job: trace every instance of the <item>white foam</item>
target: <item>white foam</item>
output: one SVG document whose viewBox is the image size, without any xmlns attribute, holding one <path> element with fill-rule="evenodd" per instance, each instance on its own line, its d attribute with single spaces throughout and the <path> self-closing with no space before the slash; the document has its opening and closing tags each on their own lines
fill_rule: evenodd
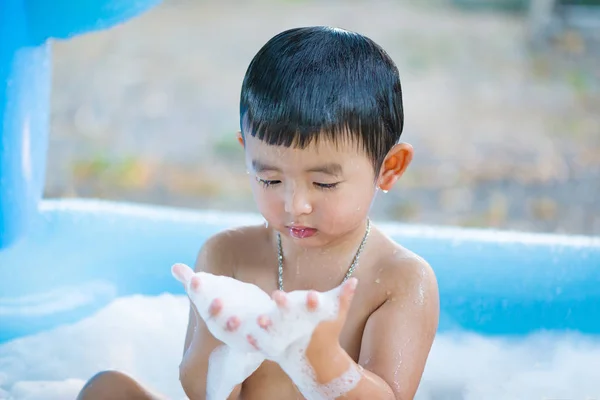
<svg viewBox="0 0 600 400">
<path fill-rule="evenodd" d="M 248 327 L 257 323 L 259 315 L 271 312 L 274 305 L 270 297 L 257 286 L 248 284 L 226 277 L 201 272 L 196 273 L 188 266 L 184 264 L 175 264 L 172 268 L 172 275 L 182 283 L 190 299 L 194 304 L 200 316 L 213 336 L 227 345 L 215 348 L 209 357 L 208 372 L 206 382 L 207 400 L 214 400 L 225 399 L 232 391 L 235 386 L 241 383 L 256 370 L 265 359 L 247 340 Z M 233 316 L 239 317 L 240 325 L 235 333 L 226 330 L 227 320 Z M 222 302 L 222 308 L 217 317 L 211 316 L 209 311 L 212 303 L 216 298 L 220 298 Z M 194 288 L 194 279 L 198 286 Z M 220 371 L 229 371 L 225 375 Z"/>
<path fill-rule="evenodd" d="M 269 316 L 273 322 L 268 331 L 254 328 L 250 333 L 257 338 L 262 351 L 267 354 L 267 358 L 277 362 L 289 357 L 288 352 L 305 352 L 307 344 L 315 328 L 321 321 L 335 319 L 338 313 L 340 286 L 330 291 L 316 294 L 319 307 L 313 311 L 308 311 L 306 306 L 308 291 L 300 290 L 286 293 L 287 307 L 283 310 L 275 307 Z M 292 344 L 296 345 L 294 349 L 290 348 Z"/>
<path fill-rule="evenodd" d="M 75 399 L 77 395 L 84 383 L 84 381 L 77 379 L 68 379 L 61 381 L 23 381 L 15 383 L 11 391 L 10 396 L 16 400 L 58 400 Z M 0 398 L 5 398 L 1 396 L 3 392 L 0 392 Z"/>
<path fill-rule="evenodd" d="M 306 399 L 315 400 L 327 400 L 339 397 L 354 389 L 362 377 L 362 373 L 352 365 L 344 374 L 324 384 L 319 384 L 316 378 L 315 372 L 306 358 L 305 353 L 309 338 L 304 338 L 297 346 L 292 346 L 293 350 L 288 352 L 285 358 L 280 358 L 279 363 L 283 370 L 290 376 L 300 392 Z"/>
<path fill-rule="evenodd" d="M 241 351 L 254 351 L 254 349 L 248 342 L 245 335 L 241 335 L 237 332 L 244 331 L 257 324 L 258 315 L 269 313 L 275 308 L 275 304 L 268 294 L 255 285 L 249 284 L 227 277 L 201 272 L 195 274 L 191 268 L 184 264 L 175 264 L 172 269 L 174 276 L 184 284 L 185 289 L 208 328 L 214 337 L 227 344 L 234 349 Z M 210 304 L 217 298 L 221 298 L 223 307 L 218 317 L 210 317 L 209 312 Z M 237 316 L 240 320 L 240 326 L 235 334 L 226 330 L 227 319 L 232 316 Z M 191 288 L 192 277 L 199 279 L 200 287 L 196 290 Z"/>
<path fill-rule="evenodd" d="M 312 399 L 327 399 L 322 394 L 324 390 L 317 382 L 313 371 L 305 355 L 308 344 L 315 328 L 321 321 L 333 319 L 337 316 L 341 286 L 330 291 L 322 293 L 315 292 L 318 305 L 317 309 L 309 311 L 307 307 L 308 291 L 295 291 L 286 294 L 286 306 L 281 308 L 263 291 L 256 285 L 241 282 L 232 278 L 204 273 L 194 273 L 192 269 L 184 264 L 177 264 L 172 267 L 173 276 L 184 284 L 185 289 L 211 333 L 225 344 L 225 348 L 219 347 L 210 355 L 207 382 L 207 398 L 216 400 L 226 397 L 236 385 L 241 383 L 256 370 L 266 358 L 277 362 L 293 380 L 305 397 Z M 356 383 L 352 380 L 347 384 L 343 384 L 346 380 L 341 380 L 334 385 L 336 390 L 342 394 L 352 389 Z M 217 298 L 222 301 L 222 309 L 217 317 L 209 315 L 210 304 Z M 228 319 L 235 315 L 241 322 L 234 332 L 225 329 Z M 272 323 L 268 330 L 261 328 L 257 322 L 260 315 L 269 317 Z M 254 339 L 254 346 L 247 340 L 251 335 Z M 232 371 L 227 375 L 217 372 L 223 370 Z"/>
<path fill-rule="evenodd" d="M 248 377 L 262 364 L 264 358 L 259 352 L 243 352 L 226 345 L 221 345 L 212 352 L 209 358 L 209 364 L 207 376 L 206 397 L 207 400 L 217 400 L 226 399 L 237 385 L 241 383 Z M 222 371 L 227 371 L 226 375 Z"/>
<path fill-rule="evenodd" d="M 184 397 L 183 391 L 178 383 L 178 368 L 181 358 L 186 329 L 189 303 L 186 297 L 167 294 L 156 297 L 135 296 L 117 299 L 96 314 L 74 324 L 62 326 L 49 331 L 11 341 L 0 346 L 0 399 L 10 398 L 2 390 L 11 394 L 13 399 L 74 399 L 86 380 L 101 370 L 118 369 L 126 372 L 175 399 Z M 37 396 L 40 390 L 47 390 L 43 397 Z"/>
<path fill-rule="evenodd" d="M 439 335 L 435 340 L 418 395 L 414 400 L 504 400 L 557 399 L 588 400 L 600 398 L 600 337 L 593 338 L 575 334 L 557 334 L 541 333 L 518 339 L 498 338 L 490 339 L 475 334 Z"/>
<path fill-rule="evenodd" d="M 136 296 L 118 299 L 93 316 L 77 323 L 0 345 L 0 398 L 25 400 L 34 399 L 73 399 L 86 380 L 98 371 L 111 368 L 126 372 L 173 399 L 185 398 L 177 377 L 188 314 L 188 301 L 186 296 L 163 295 L 156 297 Z M 518 340 L 494 339 L 462 334 L 453 335 L 441 334 L 436 338 L 416 400 L 513 400 L 550 398 L 580 400 L 600 398 L 600 385 L 598 379 L 600 368 L 600 338 L 583 337 L 575 334 L 558 336 L 547 334 L 540 334 Z M 44 388 L 44 395 L 40 396 L 40 388 Z"/>
<path fill-rule="evenodd" d="M 361 371 L 355 366 L 351 365 L 347 371 L 339 377 L 319 387 L 319 391 L 322 393 L 324 398 L 329 399 L 335 399 L 347 393 L 356 387 L 362 377 Z"/>
</svg>

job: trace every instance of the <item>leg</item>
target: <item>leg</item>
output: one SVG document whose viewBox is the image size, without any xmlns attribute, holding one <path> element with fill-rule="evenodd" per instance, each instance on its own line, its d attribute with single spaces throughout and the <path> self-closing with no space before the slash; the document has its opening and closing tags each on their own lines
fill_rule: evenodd
<svg viewBox="0 0 600 400">
<path fill-rule="evenodd" d="M 115 371 L 104 371 L 97 374 L 90 379 L 82 389 L 76 400 L 116 400 L 120 399 L 141 400 L 165 400 L 165 398 L 155 393 L 151 393 L 132 378 L 123 373 Z"/>
</svg>

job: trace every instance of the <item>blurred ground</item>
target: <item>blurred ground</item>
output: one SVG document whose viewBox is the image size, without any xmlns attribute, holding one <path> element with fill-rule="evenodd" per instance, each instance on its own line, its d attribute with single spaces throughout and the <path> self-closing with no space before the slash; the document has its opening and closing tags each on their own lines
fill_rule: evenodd
<svg viewBox="0 0 600 400">
<path fill-rule="evenodd" d="M 256 51 L 274 34 L 294 26 L 328 24 L 358 31 L 380 43 L 399 65 L 404 89 L 406 121 L 404 139 L 415 146 L 416 158 L 401 182 L 393 191 L 378 198 L 372 214 L 375 218 L 410 222 L 492 227 L 520 230 L 600 234 L 600 61 L 588 56 L 583 42 L 567 31 L 549 50 L 533 52 L 528 48 L 526 18 L 520 14 L 484 11 L 466 12 L 444 5 L 442 1 L 377 1 L 227 0 L 222 2 L 167 0 L 161 7 L 111 30 L 55 43 L 52 123 L 46 195 L 94 197 L 192 207 L 255 211 L 235 135 L 238 125 L 239 90 L 245 69 Z"/>
</svg>

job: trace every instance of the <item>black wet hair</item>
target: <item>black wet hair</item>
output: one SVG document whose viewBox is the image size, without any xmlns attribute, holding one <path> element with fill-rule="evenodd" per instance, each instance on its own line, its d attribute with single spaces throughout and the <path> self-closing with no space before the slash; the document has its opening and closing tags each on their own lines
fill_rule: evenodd
<svg viewBox="0 0 600 400">
<path fill-rule="evenodd" d="M 304 148 L 312 142 L 323 138 L 330 139 L 337 143 L 344 138 L 354 140 L 368 154 L 377 175 L 387 153 L 399 140 L 403 129 L 404 121 L 401 86 L 398 69 L 390 57 L 378 44 L 361 34 L 341 29 L 324 26 L 292 28 L 276 35 L 263 46 L 251 61 L 242 84 L 240 103 L 240 126 L 243 137 L 249 134 L 269 144 Z"/>
</svg>

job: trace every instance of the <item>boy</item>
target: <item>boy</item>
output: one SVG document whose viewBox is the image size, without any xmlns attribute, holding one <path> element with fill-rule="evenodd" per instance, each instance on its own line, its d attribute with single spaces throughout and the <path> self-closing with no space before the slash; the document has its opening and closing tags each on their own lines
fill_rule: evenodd
<svg viewBox="0 0 600 400">
<path fill-rule="evenodd" d="M 404 123 L 401 89 L 397 68 L 384 50 L 368 38 L 353 32 L 327 27 L 308 27 L 288 30 L 273 37 L 257 54 L 248 68 L 241 90 L 239 142 L 244 146 L 247 166 L 256 203 L 267 224 L 222 232 L 207 240 L 199 253 L 195 270 L 228 276 L 257 285 L 266 292 L 302 290 L 327 291 L 345 282 L 345 301 L 337 320 L 321 323 L 313 333 L 306 355 L 318 381 L 324 384 L 333 381 L 354 366 L 360 374 L 358 383 L 340 398 L 353 399 L 412 399 L 417 389 L 437 328 L 439 311 L 438 289 L 434 273 L 424 260 L 387 238 L 368 219 L 369 210 L 377 191 L 387 192 L 403 174 L 413 156 L 412 146 L 399 142 Z M 212 336 L 192 304 L 180 373 L 181 384 L 190 399 L 204 399 L 206 395 L 206 377 L 210 355 L 221 343 Z M 228 399 L 261 400 L 302 398 L 296 386 L 277 364 L 266 360 L 253 374 L 234 390 Z M 127 376 L 116 372 L 104 372 L 94 377 L 81 392 L 79 399 L 122 398 L 159 399 Z M 215 300 L 210 313 L 218 314 L 222 305 Z M 239 322 L 233 315 L 227 323 L 233 331 Z"/>
</svg>

